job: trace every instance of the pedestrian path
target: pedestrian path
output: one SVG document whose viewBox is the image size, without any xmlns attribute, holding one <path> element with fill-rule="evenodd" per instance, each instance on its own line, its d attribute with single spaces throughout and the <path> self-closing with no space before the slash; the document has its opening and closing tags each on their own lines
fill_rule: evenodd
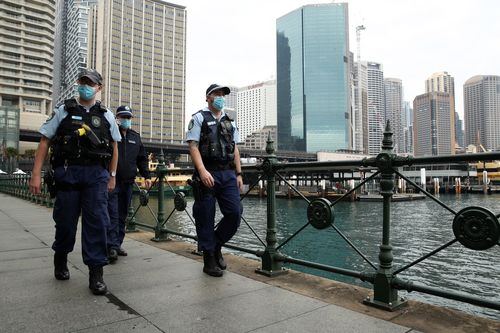
<svg viewBox="0 0 500 333">
<path fill-rule="evenodd" d="M 51 215 L 52 210 L 0 193 L 0 332 L 342 332 L 399 333 L 418 332 L 413 329 L 375 318 L 255 280 L 227 271 L 222 278 L 212 278 L 202 273 L 202 263 L 129 238 L 124 242 L 129 256 L 120 258 L 116 264 L 105 266 L 104 277 L 110 292 L 105 296 L 94 296 L 88 288 L 88 271 L 81 258 L 81 246 L 79 238 L 74 250 L 69 256 L 71 279 L 67 281 L 58 281 L 53 278 L 53 253 L 50 247 L 54 234 L 54 226 Z"/>
</svg>

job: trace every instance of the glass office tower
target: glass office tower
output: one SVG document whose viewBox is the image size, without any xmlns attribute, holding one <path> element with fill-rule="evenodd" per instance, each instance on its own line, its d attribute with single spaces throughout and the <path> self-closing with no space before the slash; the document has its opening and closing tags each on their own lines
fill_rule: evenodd
<svg viewBox="0 0 500 333">
<path fill-rule="evenodd" d="M 350 125 L 351 112 L 350 94 L 348 16 L 348 5 L 344 3 L 331 3 L 327 4 L 306 5 L 277 19 L 277 94 L 278 116 L 278 150 L 295 150 L 311 152 L 342 149 L 352 149 L 352 129 Z"/>
</svg>

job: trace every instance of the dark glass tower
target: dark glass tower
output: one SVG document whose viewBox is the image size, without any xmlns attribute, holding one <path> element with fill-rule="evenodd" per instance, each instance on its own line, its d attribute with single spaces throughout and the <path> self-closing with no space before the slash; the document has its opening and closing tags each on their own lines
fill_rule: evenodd
<svg viewBox="0 0 500 333">
<path fill-rule="evenodd" d="M 283 150 L 294 150 L 311 152 L 352 148 L 352 129 L 350 125 L 351 114 L 350 91 L 348 16 L 348 5 L 344 3 L 333 3 L 329 4 L 306 5 L 277 19 L 277 69 L 278 149 Z"/>
</svg>

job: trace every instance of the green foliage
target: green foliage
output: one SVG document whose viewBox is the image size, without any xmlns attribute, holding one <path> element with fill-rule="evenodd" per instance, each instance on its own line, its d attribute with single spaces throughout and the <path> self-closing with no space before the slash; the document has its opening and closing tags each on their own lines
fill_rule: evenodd
<svg viewBox="0 0 500 333">
<path fill-rule="evenodd" d="M 17 149 L 12 147 L 7 147 L 5 150 L 5 154 L 7 158 L 13 157 L 17 157 L 19 154 Z"/>
<path fill-rule="evenodd" d="M 35 156 L 36 150 L 34 149 L 29 149 L 25 151 L 24 156 L 26 158 L 34 158 Z"/>
</svg>

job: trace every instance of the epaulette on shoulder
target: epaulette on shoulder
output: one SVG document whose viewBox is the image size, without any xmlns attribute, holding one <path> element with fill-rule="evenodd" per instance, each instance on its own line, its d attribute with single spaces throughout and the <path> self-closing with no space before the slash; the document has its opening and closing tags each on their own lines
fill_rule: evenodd
<svg viewBox="0 0 500 333">
<path fill-rule="evenodd" d="M 99 109 L 102 113 L 106 113 L 104 112 L 108 111 L 106 107 L 100 102 L 102 101 L 97 100 L 95 103 L 95 107 L 99 108 Z"/>
<path fill-rule="evenodd" d="M 72 109 L 78 106 L 78 103 L 75 98 L 71 98 L 64 101 L 65 108 L 66 110 L 71 109 Z"/>
<path fill-rule="evenodd" d="M 140 135 L 139 134 L 139 133 L 133 129 L 129 128 L 128 131 L 134 134 Z"/>
</svg>

